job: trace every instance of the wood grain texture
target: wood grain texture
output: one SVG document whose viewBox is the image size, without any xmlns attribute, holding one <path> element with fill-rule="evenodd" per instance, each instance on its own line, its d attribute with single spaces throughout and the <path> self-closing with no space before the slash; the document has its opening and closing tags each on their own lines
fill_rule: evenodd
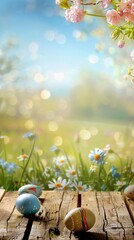
<svg viewBox="0 0 134 240">
<path fill-rule="evenodd" d="M 126 204 L 132 220 L 134 223 L 134 200 L 130 199 L 126 197 L 125 196 L 124 200 Z"/>
<path fill-rule="evenodd" d="M 27 218 L 19 213 L 15 207 L 16 199 L 18 195 L 17 192 L 5 192 L 3 189 L 0 193 L 1 200 L 0 201 L 0 240 L 133 240 L 134 238 L 134 221 L 134 201 L 127 198 L 124 199 L 120 192 L 84 192 L 78 195 L 78 192 L 47 191 L 43 191 L 43 192 L 40 198 L 41 208 L 39 212 L 35 215 Z M 64 223 L 64 219 L 67 213 L 72 209 L 77 207 L 81 204 L 82 208 L 83 207 L 89 208 L 96 216 L 96 220 L 95 224 L 88 232 L 76 233 L 75 234 L 71 232 L 65 227 Z M 59 235 L 55 230 L 56 229 Z"/>
<path fill-rule="evenodd" d="M 88 235 L 89 235 L 94 232 L 94 237 L 97 239 L 104 239 L 115 240 L 119 239 L 126 240 L 132 240 L 134 239 L 133 224 L 129 214 L 122 197 L 121 193 L 113 192 L 109 193 L 105 192 L 98 192 L 96 193 L 90 192 L 88 193 L 82 193 L 82 206 L 89 207 L 89 209 L 93 211 L 95 214 L 96 218 L 96 222 L 93 228 L 89 231 Z"/>
<path fill-rule="evenodd" d="M 30 220 L 30 219 L 23 216 L 19 213 L 15 207 L 16 199 L 18 195 L 17 192 L 7 192 L 2 199 L 0 203 L 0 239 L 3 240 L 7 240 L 5 239 L 11 240 L 15 239 L 16 240 L 23 240 L 21 239 L 27 240 L 27 226 Z"/>
<path fill-rule="evenodd" d="M 69 192 L 63 193 L 65 192 L 51 191 L 47 191 L 49 192 L 44 192 L 41 197 L 44 201 L 42 202 L 42 206 L 43 212 L 41 216 L 35 219 L 34 220 L 29 238 L 31 240 L 40 239 L 44 239 L 48 240 L 51 239 L 51 235 L 53 235 L 53 239 L 56 238 L 57 240 L 57 236 L 53 233 L 53 229 L 58 227 L 60 234 L 58 237 L 59 240 L 61 239 L 74 239 L 73 236 L 70 238 L 70 231 L 68 231 L 64 225 L 64 218 L 68 211 L 73 208 L 77 207 L 77 193 L 73 192 Z"/>
<path fill-rule="evenodd" d="M 5 193 L 5 190 L 4 189 L 0 189 L 0 201 L 2 199 Z"/>
<path fill-rule="evenodd" d="M 4 196 L 0 202 L 0 239 L 4 239 L 3 237 L 7 235 L 8 231 L 8 221 L 10 218 L 15 207 L 16 196 L 16 192 L 6 192 Z"/>
</svg>

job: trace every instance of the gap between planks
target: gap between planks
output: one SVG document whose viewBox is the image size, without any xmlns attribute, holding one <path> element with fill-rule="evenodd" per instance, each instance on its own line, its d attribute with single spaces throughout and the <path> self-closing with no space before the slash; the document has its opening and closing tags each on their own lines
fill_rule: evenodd
<svg viewBox="0 0 134 240">
<path fill-rule="evenodd" d="M 105 240 L 103 239 L 114 240 L 118 239 L 127 240 L 133 240 L 133 224 L 128 212 L 131 208 L 131 215 L 134 214 L 134 203 L 127 200 L 128 211 L 120 193 L 114 192 L 109 193 L 105 192 L 83 192 L 82 194 L 78 194 L 75 192 L 68 192 L 44 191 L 40 198 L 41 204 L 41 209 L 38 216 L 26 218 L 19 214 L 14 206 L 17 195 L 17 192 L 10 192 L 6 193 L 5 190 L 0 190 L 0 196 L 1 202 L 5 210 L 8 203 L 8 209 L 10 213 L 6 214 L 3 220 L 3 229 L 1 229 L 0 240 L 8 240 L 12 239 L 21 240 L 36 240 L 34 239 L 43 240 L 51 240 L 49 234 L 49 230 L 57 227 L 60 232 L 60 236 L 51 239 L 66 240 L 72 240 L 76 239 L 83 240 Z M 81 207 L 87 207 L 93 211 L 96 217 L 96 222 L 93 228 L 88 232 L 80 234 L 75 235 L 69 232 L 64 225 L 64 218 L 68 211 L 76 207 Z M 3 235 L 1 234 L 4 229 Z"/>
</svg>

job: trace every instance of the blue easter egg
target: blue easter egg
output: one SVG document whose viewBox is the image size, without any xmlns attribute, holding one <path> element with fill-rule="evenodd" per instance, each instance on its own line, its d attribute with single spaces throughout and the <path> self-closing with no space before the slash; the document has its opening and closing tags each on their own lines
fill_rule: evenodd
<svg viewBox="0 0 134 240">
<path fill-rule="evenodd" d="M 40 204 L 39 199 L 34 195 L 29 193 L 25 193 L 19 196 L 18 197 L 16 201 L 16 207 L 19 212 L 24 215 L 30 215 L 34 214 L 38 212 L 40 208 Z"/>
<path fill-rule="evenodd" d="M 26 185 L 25 185 L 19 188 L 18 192 L 18 196 L 19 195 L 26 193 L 30 193 L 33 194 L 38 197 L 41 195 L 42 191 L 41 187 L 38 186 L 33 184 L 28 184 Z"/>
</svg>

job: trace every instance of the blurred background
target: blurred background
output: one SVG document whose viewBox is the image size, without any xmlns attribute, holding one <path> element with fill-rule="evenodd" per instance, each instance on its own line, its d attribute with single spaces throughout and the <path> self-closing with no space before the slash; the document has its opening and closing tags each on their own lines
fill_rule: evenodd
<svg viewBox="0 0 134 240">
<path fill-rule="evenodd" d="M 4 140 L 8 147 L 8 154 L 9 160 L 20 153 L 20 149 L 23 144 L 22 135 L 28 132 L 33 132 L 39 134 L 39 144 L 38 148 L 40 156 L 54 144 L 58 147 L 62 147 L 71 152 L 73 142 L 77 142 L 82 141 L 82 148 L 86 157 L 90 147 L 103 147 L 109 142 L 112 148 L 117 148 L 120 153 L 131 154 L 134 146 L 134 109 L 133 105 L 134 99 L 134 86 L 132 82 L 126 79 L 127 69 L 130 64 L 131 66 L 130 52 L 133 46 L 132 42 L 128 42 L 122 50 L 117 47 L 117 42 L 113 42 L 110 36 L 111 32 L 104 20 L 100 18 L 86 17 L 82 23 L 76 24 L 67 22 L 64 17 L 64 12 L 55 4 L 55 0 L 5 0 L 0 2 L 0 111 L 0 130 L 2 136 L 6 136 Z"/>
</svg>

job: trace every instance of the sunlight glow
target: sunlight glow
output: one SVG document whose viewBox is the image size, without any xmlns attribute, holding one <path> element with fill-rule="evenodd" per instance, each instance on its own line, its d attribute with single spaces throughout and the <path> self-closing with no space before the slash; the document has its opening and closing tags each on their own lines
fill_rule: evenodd
<svg viewBox="0 0 134 240">
<path fill-rule="evenodd" d="M 53 121 L 50 121 L 48 124 L 48 129 L 51 131 L 57 131 L 58 130 L 58 126 L 57 122 Z"/>
<path fill-rule="evenodd" d="M 88 60 L 91 64 L 95 64 L 98 63 L 99 59 L 98 56 L 93 54 L 94 55 L 90 55 L 88 56 Z"/>
<path fill-rule="evenodd" d="M 45 89 L 41 91 L 40 95 L 42 99 L 47 100 L 51 97 L 51 94 L 49 90 Z"/>
<path fill-rule="evenodd" d="M 61 146 L 63 144 L 63 140 L 61 136 L 56 136 L 54 140 L 54 144 L 57 146 Z"/>
<path fill-rule="evenodd" d="M 82 129 L 80 132 L 80 138 L 84 140 L 89 140 L 91 138 L 91 134 L 90 133 L 87 129 Z"/>
<path fill-rule="evenodd" d="M 27 128 L 29 130 L 33 128 L 34 126 L 34 122 L 31 120 L 27 120 L 25 123 L 25 128 Z"/>
<path fill-rule="evenodd" d="M 60 81 L 64 80 L 65 76 L 64 72 L 55 72 L 54 75 L 55 80 Z"/>
</svg>

